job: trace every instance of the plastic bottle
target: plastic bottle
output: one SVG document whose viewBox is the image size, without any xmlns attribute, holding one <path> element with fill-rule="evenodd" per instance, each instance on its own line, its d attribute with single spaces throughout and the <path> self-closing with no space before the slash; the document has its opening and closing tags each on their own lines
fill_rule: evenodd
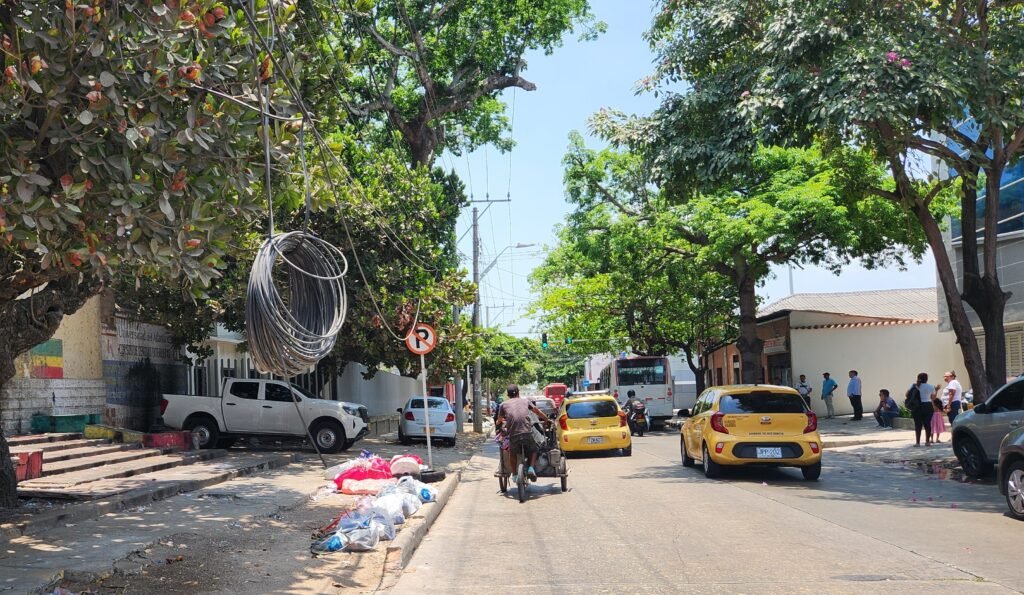
<svg viewBox="0 0 1024 595">
<path fill-rule="evenodd" d="M 315 554 L 341 551 L 346 545 L 348 541 L 344 534 L 339 532 L 331 535 L 311 546 L 311 553 Z"/>
</svg>

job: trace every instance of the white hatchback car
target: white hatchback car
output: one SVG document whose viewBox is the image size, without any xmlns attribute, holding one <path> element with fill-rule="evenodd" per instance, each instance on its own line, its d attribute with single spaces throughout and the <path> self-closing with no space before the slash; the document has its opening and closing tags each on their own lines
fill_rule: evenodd
<svg viewBox="0 0 1024 595">
<path fill-rule="evenodd" d="M 456 416 L 447 399 L 439 397 L 428 397 L 427 402 L 429 410 L 430 436 L 435 439 L 441 439 L 451 446 L 456 445 Z M 424 413 L 424 397 L 416 396 L 410 398 L 404 407 L 396 409 L 401 415 L 399 426 L 399 441 L 404 445 L 409 445 L 413 439 L 426 439 L 426 427 Z"/>
</svg>

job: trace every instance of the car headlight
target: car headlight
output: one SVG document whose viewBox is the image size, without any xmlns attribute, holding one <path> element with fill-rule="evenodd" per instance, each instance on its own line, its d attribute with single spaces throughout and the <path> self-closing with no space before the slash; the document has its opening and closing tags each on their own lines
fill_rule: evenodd
<svg viewBox="0 0 1024 595">
<path fill-rule="evenodd" d="M 343 410 L 350 415 L 357 417 L 360 417 L 359 413 L 358 408 L 347 405 L 343 405 Z"/>
</svg>

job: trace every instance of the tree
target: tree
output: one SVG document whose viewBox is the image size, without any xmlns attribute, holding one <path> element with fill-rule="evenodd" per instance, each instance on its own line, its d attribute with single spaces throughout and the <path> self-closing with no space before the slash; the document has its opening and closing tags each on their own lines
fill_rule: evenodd
<svg viewBox="0 0 1024 595">
<path fill-rule="evenodd" d="M 540 296 L 533 308 L 540 316 L 539 324 L 556 335 L 574 337 L 589 353 L 631 351 L 646 355 L 666 355 L 683 351 L 702 391 L 704 375 L 701 355 L 731 342 L 735 337 L 735 291 L 729 281 L 695 258 L 686 258 L 682 253 L 689 243 L 678 235 L 673 224 L 662 216 L 650 221 L 616 212 L 610 205 L 599 204 L 571 215 L 558 234 L 558 243 L 530 279 Z M 581 171 L 571 167 L 566 177 L 575 177 Z"/>
<path fill-rule="evenodd" d="M 515 337 L 496 329 L 484 329 L 484 348 L 482 352 L 482 376 L 490 381 L 494 391 L 504 392 L 505 387 L 510 384 L 526 384 L 536 381 L 541 353 L 540 344 L 535 339 Z"/>
<path fill-rule="evenodd" d="M 628 151 L 591 151 L 576 136 L 565 160 L 581 185 L 569 194 L 571 199 L 585 209 L 607 203 L 638 222 L 663 222 L 683 244 L 660 241 L 661 249 L 708 267 L 731 282 L 738 300 L 739 322 L 738 348 L 741 354 L 743 382 L 762 382 L 762 342 L 757 336 L 757 288 L 769 276 L 771 264 L 816 264 L 837 270 L 857 257 L 870 267 L 891 261 L 902 265 L 906 249 L 919 258 L 924 244 L 922 236 L 906 223 L 907 214 L 889 202 L 868 196 L 867 188 L 883 184 L 883 173 L 864 152 L 836 147 L 827 157 L 818 149 L 787 149 L 760 146 L 750 155 L 744 168 L 708 191 L 680 195 L 671 178 L 662 190 L 646 175 L 645 159 Z M 658 151 L 659 141 L 653 138 L 645 150 Z M 642 258 L 643 250 L 633 251 L 633 258 Z"/>
<path fill-rule="evenodd" d="M 594 36 L 604 26 L 594 21 L 587 0 L 528 0 L 516 2 L 496 2 L 489 0 L 440 1 L 384 0 L 377 2 L 342 0 L 312 0 L 303 7 L 312 40 L 326 46 L 332 56 L 346 59 L 325 67 L 325 77 L 344 81 L 345 95 L 335 98 L 343 112 L 362 121 L 373 122 L 401 134 L 414 165 L 429 165 L 440 150 L 447 148 L 457 153 L 491 142 L 507 148 L 510 141 L 501 138 L 508 126 L 498 94 L 509 87 L 532 91 L 537 86 L 523 77 L 526 51 L 539 50 L 550 55 L 561 43 L 565 34 L 580 28 L 584 36 Z"/>
<path fill-rule="evenodd" d="M 695 91 L 681 94 L 670 93 L 662 107 L 660 124 L 669 142 L 662 161 L 680 179 L 692 180 L 728 174 L 758 142 L 807 144 L 815 134 L 836 145 L 867 147 L 888 168 L 896 182 L 894 187 L 877 186 L 871 191 L 913 213 L 932 250 L 952 324 L 975 392 L 983 397 L 1006 380 L 1003 311 L 1009 294 L 1002 289 L 997 273 L 1000 185 L 1005 169 L 1020 159 L 1024 146 L 1024 96 L 1018 83 L 1024 64 L 1024 8 L 1020 3 L 971 0 L 880 2 L 723 2 L 666 0 L 649 36 L 661 58 L 651 86 L 687 81 Z M 940 232 L 942 210 L 934 208 L 935 201 L 948 187 L 957 190 L 963 229 L 982 228 L 981 259 L 975 241 L 963 241 L 963 271 L 960 288 Z M 977 313 L 984 329 L 986 344 L 984 365 L 964 303 Z M 935 160 L 940 167 L 918 167 L 922 155 Z M 978 225 L 978 196 L 983 196 L 982 223 Z"/>
<path fill-rule="evenodd" d="M 131 0 L 109 8 L 101 3 L 72 5 L 57 11 L 52 2 L 28 1 L 0 5 L 4 75 L 0 91 L 0 291 L 0 385 L 15 376 L 14 358 L 53 335 L 61 321 L 109 284 L 114 275 L 128 273 L 142 283 L 181 282 L 194 296 L 221 273 L 226 259 L 236 248 L 232 237 L 259 212 L 262 153 L 258 113 L 242 106 L 257 104 L 253 84 L 259 75 L 278 110 L 286 112 L 291 101 L 284 86 L 260 70 L 251 53 L 249 26 L 242 15 L 208 0 L 182 8 Z M 17 506 L 17 497 L 7 442 L 0 436 L 0 507 Z M 271 140 L 278 153 L 295 136 L 284 126 L 275 126 Z M 276 18 L 284 24 L 292 8 L 281 5 Z M 266 31 L 266 21 L 252 24 Z"/>
</svg>

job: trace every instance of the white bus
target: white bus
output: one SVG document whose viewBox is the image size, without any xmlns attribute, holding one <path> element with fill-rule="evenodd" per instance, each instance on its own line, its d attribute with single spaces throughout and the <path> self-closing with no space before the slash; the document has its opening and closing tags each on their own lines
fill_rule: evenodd
<svg viewBox="0 0 1024 595">
<path fill-rule="evenodd" d="M 601 389 L 609 389 L 620 405 L 626 402 L 629 389 L 633 390 L 637 398 L 645 403 L 652 424 L 661 425 L 673 416 L 673 381 L 668 358 L 663 356 L 634 356 L 636 357 L 614 359 L 601 373 Z"/>
</svg>

